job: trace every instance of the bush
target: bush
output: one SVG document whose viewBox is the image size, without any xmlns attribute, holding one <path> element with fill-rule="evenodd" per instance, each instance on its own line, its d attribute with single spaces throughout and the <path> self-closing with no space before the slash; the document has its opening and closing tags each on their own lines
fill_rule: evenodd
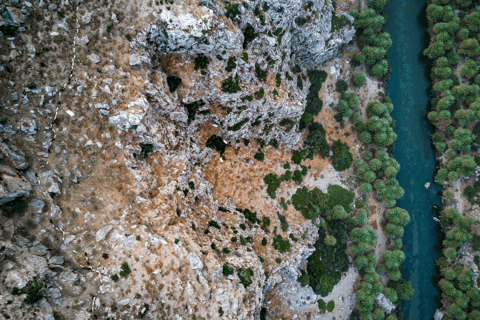
<svg viewBox="0 0 480 320">
<path fill-rule="evenodd" d="M 263 180 L 264 180 L 265 184 L 267 184 L 267 194 L 273 199 L 277 198 L 276 197 L 276 192 L 279 187 L 280 187 L 281 182 L 276 174 L 271 173 L 266 176 L 265 176 Z"/>
<path fill-rule="evenodd" d="M 268 242 L 266 238 L 264 237 L 263 236 L 262 242 L 261 242 L 263 246 L 267 245 Z"/>
<path fill-rule="evenodd" d="M 224 276 L 228 276 L 234 273 L 234 268 L 230 266 L 229 266 L 225 263 L 223 266 L 223 274 Z"/>
<path fill-rule="evenodd" d="M 26 304 L 30 305 L 34 304 L 44 298 L 45 295 L 43 290 L 42 289 L 44 285 L 44 283 L 35 281 L 27 290 L 27 296 L 25 300 Z"/>
<path fill-rule="evenodd" d="M 197 56 L 194 58 L 195 64 L 194 70 L 203 69 L 207 69 L 209 62 L 210 62 L 208 58 L 202 54 Z"/>
<path fill-rule="evenodd" d="M 255 39 L 258 35 L 255 31 L 255 29 L 251 24 L 247 24 L 247 26 L 244 32 L 244 36 L 243 49 L 247 49 L 249 43 Z"/>
<path fill-rule="evenodd" d="M 338 80 L 336 84 L 336 91 L 340 93 L 341 93 L 345 92 L 348 88 L 348 85 L 346 81 L 344 80 Z"/>
<path fill-rule="evenodd" d="M 114 275 L 112 275 L 111 278 L 114 282 L 117 282 L 119 280 L 119 276 L 116 274 Z"/>
<path fill-rule="evenodd" d="M 353 76 L 352 81 L 354 85 L 354 86 L 359 87 L 363 86 L 366 79 L 366 77 L 365 73 L 361 72 L 358 72 Z"/>
<path fill-rule="evenodd" d="M 273 240 L 273 247 L 278 251 L 281 253 L 283 253 L 290 250 L 291 246 L 291 245 L 288 239 L 284 240 L 282 236 L 281 235 L 277 235 Z"/>
<path fill-rule="evenodd" d="M 308 273 L 303 270 L 301 270 L 301 274 L 297 280 L 299 281 L 302 286 L 303 287 L 310 284 L 308 283 L 310 282 Z"/>
<path fill-rule="evenodd" d="M 234 81 L 232 77 L 230 76 L 222 82 L 221 87 L 221 88 L 223 92 L 232 93 L 236 93 L 241 91 L 241 89 L 238 83 L 238 81 Z"/>
<path fill-rule="evenodd" d="M 328 312 L 332 312 L 334 310 L 335 306 L 335 304 L 333 300 L 331 302 L 330 300 L 327 304 L 326 309 Z"/>
<path fill-rule="evenodd" d="M 316 122 L 309 125 L 309 133 L 306 140 L 304 141 L 304 145 L 311 153 L 315 153 L 319 154 L 324 158 L 328 157 L 330 152 L 330 148 L 326 140 L 326 132 L 322 125 Z"/>
<path fill-rule="evenodd" d="M 131 269 L 129 267 L 127 263 L 123 263 L 121 267 L 121 272 L 119 273 L 122 277 L 127 275 L 131 273 Z"/>
<path fill-rule="evenodd" d="M 353 160 L 353 159 L 352 155 L 344 144 L 340 141 L 335 141 L 333 144 L 332 148 L 333 152 L 332 164 L 335 169 L 335 170 L 340 172 L 345 170 L 351 167 Z"/>
<path fill-rule="evenodd" d="M 310 82 L 311 80 L 311 85 L 309 89 L 309 93 L 307 95 L 307 100 L 306 104 L 305 111 L 313 115 L 317 115 L 321 110 L 323 105 L 323 101 L 319 97 L 318 95 L 323 83 L 327 77 L 327 73 L 324 71 L 319 71 L 316 70 L 312 71 L 307 72 Z"/>
<path fill-rule="evenodd" d="M 239 7 L 239 3 L 237 3 L 233 4 L 228 1 L 227 1 L 225 6 L 226 12 L 226 16 L 232 19 L 233 18 L 240 14 Z"/>
<path fill-rule="evenodd" d="M 281 258 L 276 258 L 276 263 L 280 264 L 282 262 Z"/>
<path fill-rule="evenodd" d="M 240 281 L 244 286 L 246 288 L 253 283 L 252 279 L 251 279 L 254 275 L 253 269 L 249 268 L 245 270 L 243 269 L 239 269 L 237 273 L 237 274 L 240 279 Z"/>
<path fill-rule="evenodd" d="M 212 135 L 206 142 L 206 147 L 213 149 L 219 152 L 222 157 L 225 150 L 227 145 L 224 142 L 222 138 L 216 135 Z"/>
<path fill-rule="evenodd" d="M 237 67 L 236 61 L 237 61 L 235 57 L 230 57 L 227 62 L 226 72 L 227 70 L 227 72 L 231 72 L 233 70 Z"/>
<path fill-rule="evenodd" d="M 255 159 L 259 161 L 263 161 L 264 159 L 264 154 L 260 149 L 254 156 Z"/>
<path fill-rule="evenodd" d="M 169 88 L 170 93 L 171 93 L 175 92 L 179 85 L 181 84 L 182 80 L 181 78 L 174 76 L 168 76 L 167 79 L 167 84 Z"/>
</svg>

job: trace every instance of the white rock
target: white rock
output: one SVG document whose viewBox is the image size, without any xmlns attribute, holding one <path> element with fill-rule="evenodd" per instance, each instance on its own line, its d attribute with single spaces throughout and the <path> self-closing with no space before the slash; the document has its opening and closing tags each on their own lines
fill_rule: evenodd
<svg viewBox="0 0 480 320">
<path fill-rule="evenodd" d="M 93 53 L 89 55 L 87 55 L 87 58 L 94 64 L 98 64 L 96 63 L 100 62 L 100 57 L 94 53 Z"/>
<path fill-rule="evenodd" d="M 424 189 L 429 189 L 430 185 L 431 185 L 430 182 L 426 182 L 428 183 L 425 183 L 424 187 L 426 188 Z"/>
<path fill-rule="evenodd" d="M 444 316 L 444 313 L 438 309 L 437 309 L 434 316 L 434 320 L 442 320 Z"/>
<path fill-rule="evenodd" d="M 195 255 L 187 254 L 187 257 L 190 263 L 191 269 L 191 270 L 195 270 L 199 269 L 199 270 L 203 269 L 203 264 L 202 260 Z"/>
<path fill-rule="evenodd" d="M 113 226 L 112 225 L 108 225 L 98 230 L 96 234 L 96 241 L 99 242 L 105 239 L 109 232 L 112 230 Z"/>
</svg>

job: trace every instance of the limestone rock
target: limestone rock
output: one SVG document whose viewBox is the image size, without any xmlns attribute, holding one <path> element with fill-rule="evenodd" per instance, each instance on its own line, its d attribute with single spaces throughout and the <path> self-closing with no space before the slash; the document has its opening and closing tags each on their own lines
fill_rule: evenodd
<svg viewBox="0 0 480 320">
<path fill-rule="evenodd" d="M 444 316 L 444 313 L 438 309 L 437 309 L 434 316 L 434 320 L 442 320 Z"/>
<path fill-rule="evenodd" d="M 18 177 L 13 177 L 9 175 L 3 174 L 2 177 L 3 180 L 0 183 L 0 205 L 12 201 L 17 198 L 22 197 L 29 197 L 31 189 L 31 185 L 22 178 Z"/>
<path fill-rule="evenodd" d="M 382 308 L 385 312 L 385 313 L 389 314 L 396 308 L 394 304 L 382 293 L 375 297 L 374 299 L 377 305 Z"/>
<path fill-rule="evenodd" d="M 109 232 L 112 230 L 113 226 L 112 225 L 108 225 L 98 230 L 96 234 L 96 241 L 99 242 L 105 239 Z"/>
</svg>

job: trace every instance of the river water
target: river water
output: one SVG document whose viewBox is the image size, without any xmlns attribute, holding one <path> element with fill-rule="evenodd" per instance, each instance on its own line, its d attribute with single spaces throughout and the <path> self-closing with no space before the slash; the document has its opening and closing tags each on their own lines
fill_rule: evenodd
<svg viewBox="0 0 480 320">
<path fill-rule="evenodd" d="M 398 136 L 393 154 L 402 167 L 397 179 L 405 190 L 405 195 L 396 205 L 407 210 L 411 216 L 411 223 L 406 226 L 403 241 L 406 258 L 402 267 L 404 278 L 412 283 L 415 293 L 409 301 L 401 302 L 405 320 L 420 320 L 433 318 L 437 305 L 438 297 L 435 261 L 439 256 L 440 232 L 437 224 L 434 220 L 433 204 L 440 206 L 440 186 L 432 182 L 436 165 L 433 150 L 429 136 L 432 132 L 426 118 L 429 99 L 427 90 L 430 85 L 426 71 L 427 65 L 422 55 L 427 35 L 424 23 L 425 15 L 425 2 L 420 0 L 391 0 L 384 10 L 388 17 L 385 27 L 392 37 L 393 45 L 388 53 L 392 68 L 391 77 L 388 82 L 387 93 L 391 98 L 395 108 L 392 115 L 396 122 L 395 132 Z M 423 185 L 428 182 L 432 183 L 428 191 Z"/>
</svg>

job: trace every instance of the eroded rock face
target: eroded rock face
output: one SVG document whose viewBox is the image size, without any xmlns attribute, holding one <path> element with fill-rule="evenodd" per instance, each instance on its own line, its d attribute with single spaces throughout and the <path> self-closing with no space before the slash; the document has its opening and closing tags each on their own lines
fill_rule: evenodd
<svg viewBox="0 0 480 320">
<path fill-rule="evenodd" d="M 58 312 L 67 319 L 114 318 L 126 313 L 135 315 L 145 312 L 154 319 L 219 319 L 221 309 L 229 319 L 257 319 L 268 295 L 282 297 L 279 315 L 286 308 L 298 309 L 316 319 L 320 318 L 312 289 L 298 287 L 296 280 L 318 236 L 316 227 L 290 206 L 285 213 L 290 224 L 282 233 L 286 240 L 290 234 L 297 237 L 289 252 L 281 254 L 271 246 L 275 228 L 280 225 L 280 205 L 266 194 L 263 179 L 269 172 L 283 174 L 283 164 L 291 160 L 291 149 L 299 146 L 303 134 L 298 129 L 298 122 L 304 111 L 309 85 L 307 70 L 318 69 L 353 37 L 354 29 L 348 24 L 332 33 L 331 23 L 333 8 L 329 1 L 267 1 L 238 2 L 239 15 L 227 15 L 224 1 L 191 1 L 168 6 L 127 1 L 40 3 L 35 12 L 53 23 L 46 28 L 32 27 L 33 32 L 20 34 L 16 49 L 3 54 L 13 71 L 22 62 L 13 58 L 18 52 L 41 53 L 41 62 L 31 59 L 28 63 L 55 63 L 36 83 L 38 88 L 25 90 L 32 80 L 25 78 L 7 90 L 8 106 L 19 110 L 14 126 L 1 124 L 0 135 L 29 142 L 16 148 L 12 141 L 1 144 L 2 161 L 20 171 L 17 176 L 3 171 L 1 201 L 32 195 L 26 213 L 1 221 L 1 235 L 6 237 L 7 258 L 0 262 L 1 295 L 9 294 L 13 287 L 26 288 L 36 281 L 45 282 L 45 299 L 33 307 L 28 319 L 53 319 L 53 313 Z M 261 228 L 236 209 L 258 211 L 258 218 L 269 217 L 273 224 Z M 206 140 L 214 135 L 219 136 L 227 148 L 222 154 L 206 146 Z M 23 300 L 23 296 L 1 311 L 15 317 Z M 240 86 L 236 92 L 226 92 L 221 85 L 229 78 Z M 279 197 L 290 197 L 297 186 L 291 181 Z M 253 159 L 260 147 L 269 155 L 263 163 Z M 207 67 L 195 68 L 195 59 L 202 55 L 208 59 Z M 316 159 L 317 174 L 330 165 L 326 159 Z M 182 83 L 173 91 L 168 81 L 175 75 Z M 226 263 L 236 271 L 225 277 L 222 267 Z M 344 280 L 352 284 L 358 275 L 351 271 Z M 251 272 L 251 283 L 241 278 L 241 271 Z M 23 7 L 26 21 L 34 23 L 29 11 Z M 340 316 L 348 313 L 350 304 L 346 303 Z M 121 268 L 126 262 L 132 273 L 127 273 Z M 339 305 L 349 297 L 335 299 Z M 220 229 L 211 225 L 216 220 Z"/>
</svg>

